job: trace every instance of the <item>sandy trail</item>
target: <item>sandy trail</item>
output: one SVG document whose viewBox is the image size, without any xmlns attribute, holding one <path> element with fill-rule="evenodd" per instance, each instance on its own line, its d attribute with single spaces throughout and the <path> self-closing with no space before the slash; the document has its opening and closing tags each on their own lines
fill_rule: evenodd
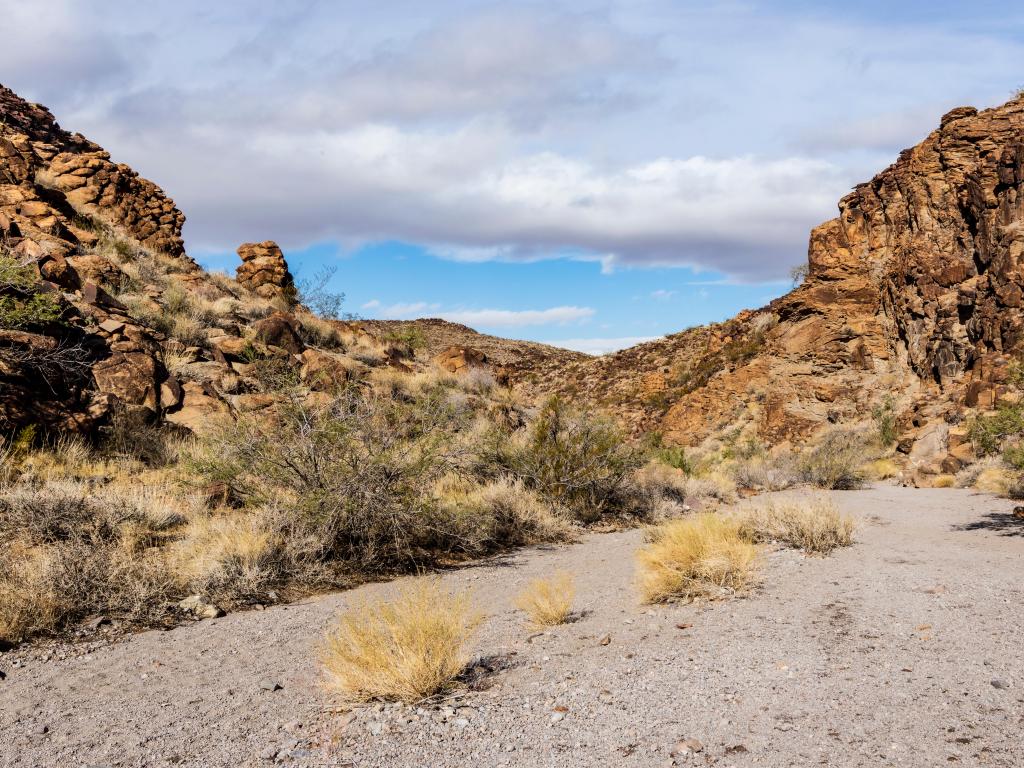
<svg viewBox="0 0 1024 768">
<path fill-rule="evenodd" d="M 822 560 L 786 550 L 766 557 L 763 585 L 747 598 L 701 606 L 642 607 L 633 588 L 633 552 L 641 541 L 640 531 L 591 536 L 575 546 L 531 550 L 445 575 L 449 584 L 471 586 L 490 618 L 477 638 L 478 649 L 498 666 L 480 688 L 426 708 L 370 707 L 347 716 L 333 713 L 320 689 L 313 648 L 337 611 L 359 595 L 388 593 L 394 585 L 375 585 L 268 610 L 234 615 L 169 631 L 143 633 L 78 657 L 46 660 L 0 653 L 0 766 L 356 766 L 667 766 L 672 765 L 847 766 L 1024 765 L 1024 524 L 1009 514 L 1014 504 L 969 491 L 878 488 L 832 494 L 840 506 L 860 519 L 856 545 Z M 510 602 L 527 580 L 559 569 L 576 573 L 582 619 L 533 639 Z M 677 741 L 690 737 L 703 743 L 698 753 L 669 755 Z M 264 690 L 266 680 L 280 684 L 281 690 Z"/>
</svg>

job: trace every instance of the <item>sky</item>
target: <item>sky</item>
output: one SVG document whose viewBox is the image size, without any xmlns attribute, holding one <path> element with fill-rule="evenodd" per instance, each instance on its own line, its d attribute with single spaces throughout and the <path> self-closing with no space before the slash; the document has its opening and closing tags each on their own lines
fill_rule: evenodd
<svg viewBox="0 0 1024 768">
<path fill-rule="evenodd" d="M 602 353 L 760 306 L 791 288 L 790 271 L 805 260 L 809 230 L 835 215 L 838 200 L 936 127 L 942 114 L 957 105 L 999 105 L 1024 84 L 1024 6 L 1005 2 L 901 2 L 616 0 L 524 2 L 299 0 L 264 4 L 250 1 L 0 0 L 0 17 L 13 30 L 0 49 L 0 82 L 51 109 L 65 128 L 82 132 L 166 190 L 188 217 L 184 234 L 189 253 L 208 268 L 234 270 L 238 243 L 274 239 L 301 282 L 328 264 L 335 269 L 330 289 L 346 293 L 345 311 L 369 318 L 443 317 L 491 333 Z"/>
</svg>

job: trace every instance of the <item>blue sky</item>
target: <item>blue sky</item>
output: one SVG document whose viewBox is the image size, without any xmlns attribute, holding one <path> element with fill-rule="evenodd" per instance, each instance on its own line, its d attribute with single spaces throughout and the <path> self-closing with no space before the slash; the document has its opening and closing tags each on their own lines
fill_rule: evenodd
<svg viewBox="0 0 1024 768">
<path fill-rule="evenodd" d="M 82 131 L 166 189 L 188 216 L 185 234 L 189 252 L 210 267 L 234 269 L 234 248 L 243 241 L 276 239 L 300 276 L 332 262 L 348 310 L 369 317 L 443 316 L 493 333 L 603 351 L 733 314 L 786 291 L 790 268 L 804 260 L 809 229 L 834 215 L 839 196 L 892 161 L 900 149 L 917 142 L 955 105 L 997 105 L 1024 83 L 1024 10 L 1005 2 L 688 2 L 684 0 L 560 0 L 538 3 L 461 0 L 358 2 L 315 0 L 260 4 L 240 0 L 140 3 L 123 0 L 0 0 L 0 13 L 18 33 L 0 47 L 0 82 L 50 107 L 65 126 Z"/>
</svg>

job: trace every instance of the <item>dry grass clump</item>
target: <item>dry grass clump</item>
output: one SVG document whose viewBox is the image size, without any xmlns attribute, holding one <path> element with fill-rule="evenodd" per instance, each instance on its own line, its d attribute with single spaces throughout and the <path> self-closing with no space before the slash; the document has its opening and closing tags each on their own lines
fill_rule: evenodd
<svg viewBox="0 0 1024 768">
<path fill-rule="evenodd" d="M 963 488 L 972 488 L 997 495 L 1007 495 L 1011 487 L 1016 481 L 1015 473 L 1009 469 L 1001 458 L 997 456 L 986 456 L 961 470 L 956 476 L 956 486 Z"/>
<path fill-rule="evenodd" d="M 363 603 L 343 614 L 335 627 L 328 634 L 320 655 L 328 688 L 347 702 L 363 702 L 377 699 L 415 703 L 449 690 L 468 663 L 467 645 L 483 617 L 473 609 L 468 594 L 453 594 L 444 590 L 437 579 L 422 577 L 405 584 L 394 599 Z"/>
<path fill-rule="evenodd" d="M 486 554 L 502 547 L 566 540 L 572 537 L 573 529 L 571 521 L 550 506 L 535 492 L 518 479 L 503 477 L 481 483 L 465 477 L 450 475 L 441 479 L 435 486 L 436 509 L 433 525 L 439 531 L 445 531 L 451 540 L 449 547 L 458 553 L 469 556 Z"/>
<path fill-rule="evenodd" d="M 689 518 L 673 521 L 652 529 L 649 544 L 638 551 L 638 586 L 645 602 L 664 602 L 679 598 L 687 599 L 701 596 L 716 597 L 727 591 L 740 590 L 752 582 L 759 548 L 743 536 L 740 521 L 716 514 L 706 513 Z"/>
<path fill-rule="evenodd" d="M 852 543 L 854 524 L 852 518 L 840 514 L 828 498 L 813 498 L 782 501 L 762 504 L 738 515 L 742 535 L 755 542 L 776 541 L 802 549 L 807 553 L 826 554 L 839 547 L 848 546 Z"/>
<path fill-rule="evenodd" d="M 0 499 L 0 640 L 14 643 L 32 635 L 55 631 L 95 613 L 138 621 L 159 612 L 167 596 L 173 591 L 173 580 L 159 550 L 183 519 L 159 507 L 152 510 L 141 496 L 111 486 L 96 492 L 89 484 L 57 480 L 40 485 L 21 483 L 3 489 Z"/>
<path fill-rule="evenodd" d="M 568 622 L 571 618 L 575 593 L 575 581 L 572 575 L 566 572 L 560 572 L 551 577 L 532 580 L 524 591 L 520 593 L 516 600 L 516 606 L 526 613 L 532 625 L 536 627 L 556 626 Z"/>
<path fill-rule="evenodd" d="M 934 478 L 931 482 L 931 487 L 936 488 L 952 488 L 956 486 L 956 479 L 954 475 L 950 474 L 942 474 L 934 477 Z"/>
<path fill-rule="evenodd" d="M 236 599 L 253 598 L 281 577 L 279 540 L 258 515 L 242 513 L 216 516 L 197 516 L 191 520 L 181 538 L 170 547 L 168 561 L 176 579 L 187 592 Z"/>
<path fill-rule="evenodd" d="M 874 480 L 884 480 L 893 478 L 898 476 L 900 472 L 900 468 L 892 458 L 884 457 L 869 462 L 862 467 L 862 473 L 866 478 Z"/>
</svg>

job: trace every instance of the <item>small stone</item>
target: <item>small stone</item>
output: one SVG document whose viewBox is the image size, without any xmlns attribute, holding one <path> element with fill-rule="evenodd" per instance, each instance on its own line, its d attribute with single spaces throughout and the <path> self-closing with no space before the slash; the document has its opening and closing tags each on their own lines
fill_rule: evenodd
<svg viewBox="0 0 1024 768">
<path fill-rule="evenodd" d="M 610 634 L 605 634 L 607 635 L 602 636 L 599 641 L 599 645 L 606 646 L 610 644 L 612 638 Z"/>
<path fill-rule="evenodd" d="M 456 719 L 453 724 L 456 728 L 463 729 L 469 725 L 469 719 L 462 717 Z"/>
<path fill-rule="evenodd" d="M 260 681 L 259 686 L 261 689 L 266 690 L 272 692 L 283 689 L 282 687 L 278 682 L 268 678 L 264 678 L 264 679 Z"/>
<path fill-rule="evenodd" d="M 268 746 L 261 751 L 260 754 L 261 759 L 270 761 L 276 759 L 278 752 L 278 748 L 275 746 Z"/>
<path fill-rule="evenodd" d="M 302 726 L 301 722 L 297 720 L 294 720 L 287 723 L 282 726 L 283 730 L 289 733 L 293 733 L 296 731 L 301 730 Z"/>
<path fill-rule="evenodd" d="M 566 718 L 566 712 L 556 711 L 551 714 L 550 718 L 550 722 L 553 724 L 560 722 Z"/>
<path fill-rule="evenodd" d="M 994 679 L 991 682 L 992 687 L 1001 690 L 1010 688 L 1010 683 L 1004 680 L 1000 679 Z"/>
<path fill-rule="evenodd" d="M 49 727 L 44 724 L 40 724 L 34 728 L 33 732 L 37 735 L 46 735 L 49 731 Z"/>
<path fill-rule="evenodd" d="M 703 751 L 704 747 L 703 743 L 699 740 L 694 738 L 688 738 L 677 741 L 670 753 L 670 755 L 674 757 Z"/>
<path fill-rule="evenodd" d="M 598 695 L 598 698 L 601 703 L 607 704 L 611 704 L 613 700 L 613 697 L 610 691 L 606 690 L 601 690 Z"/>
</svg>

